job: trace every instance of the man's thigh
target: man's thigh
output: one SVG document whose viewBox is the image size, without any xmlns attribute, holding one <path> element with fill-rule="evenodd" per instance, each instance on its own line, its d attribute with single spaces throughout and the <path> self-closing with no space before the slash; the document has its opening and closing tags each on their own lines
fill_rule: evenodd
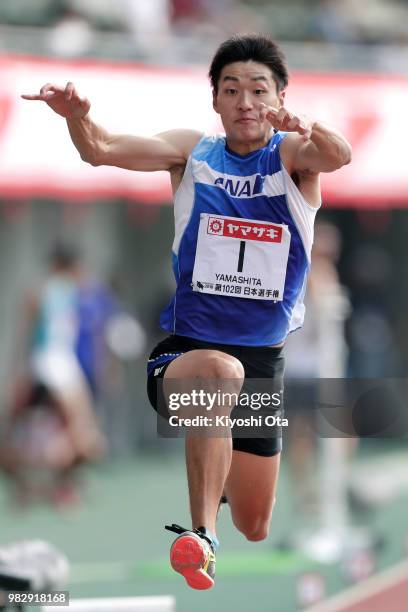
<svg viewBox="0 0 408 612">
<path fill-rule="evenodd" d="M 235 347 L 229 347 L 225 345 L 218 345 L 179 336 L 169 336 L 159 343 L 150 354 L 148 365 L 148 393 L 149 399 L 154 408 L 157 409 L 157 403 L 161 393 L 157 393 L 159 389 L 162 393 L 164 386 L 164 380 L 168 381 L 199 380 L 207 377 L 214 379 L 243 377 L 244 373 L 243 367 L 236 357 L 238 352 Z"/>
<path fill-rule="evenodd" d="M 262 539 L 266 536 L 275 500 L 280 464 L 280 453 L 270 456 L 262 456 L 240 451 L 234 450 L 229 474 L 225 486 L 224 491 L 230 505 L 232 518 L 237 528 L 252 539 Z"/>
</svg>

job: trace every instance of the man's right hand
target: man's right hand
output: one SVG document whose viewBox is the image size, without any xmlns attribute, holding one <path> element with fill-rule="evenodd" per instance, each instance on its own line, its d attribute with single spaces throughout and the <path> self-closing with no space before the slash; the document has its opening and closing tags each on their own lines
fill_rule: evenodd
<svg viewBox="0 0 408 612">
<path fill-rule="evenodd" d="M 20 97 L 27 100 L 38 100 L 46 102 L 53 111 L 67 119 L 78 119 L 83 117 L 88 114 L 91 104 L 87 98 L 80 97 L 72 82 L 68 82 L 64 88 L 48 83 L 41 88 L 39 94 L 24 94 Z"/>
</svg>

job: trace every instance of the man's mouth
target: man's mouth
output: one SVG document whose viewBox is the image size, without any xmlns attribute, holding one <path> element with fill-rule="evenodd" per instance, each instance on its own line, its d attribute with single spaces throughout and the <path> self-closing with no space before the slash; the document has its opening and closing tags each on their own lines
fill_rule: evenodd
<svg viewBox="0 0 408 612">
<path fill-rule="evenodd" d="M 256 118 L 244 117 L 239 119 L 238 118 L 237 122 L 243 124 L 247 124 L 252 122 L 256 122 Z"/>
</svg>

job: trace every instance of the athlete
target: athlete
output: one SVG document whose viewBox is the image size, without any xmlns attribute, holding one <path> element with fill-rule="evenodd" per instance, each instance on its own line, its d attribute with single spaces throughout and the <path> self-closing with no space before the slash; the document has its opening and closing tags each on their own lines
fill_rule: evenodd
<svg viewBox="0 0 408 612">
<path fill-rule="evenodd" d="M 46 83 L 37 95 L 24 95 L 25 99 L 43 101 L 66 119 L 71 137 L 83 160 L 95 166 L 108 165 L 139 171 L 168 170 L 171 179 L 175 210 L 175 236 L 172 252 L 177 288 L 173 300 L 161 315 L 161 325 L 170 335 L 153 350 L 148 363 L 148 396 L 157 411 L 167 404 L 174 385 L 194 391 L 194 383 L 207 389 L 227 388 L 239 394 L 248 378 L 273 380 L 282 389 L 284 361 L 282 350 L 287 334 L 301 326 L 304 314 L 303 300 L 312 247 L 314 218 L 321 203 L 319 173 L 335 171 L 351 161 L 351 147 L 341 134 L 314 118 L 292 113 L 284 104 L 288 73 L 283 53 L 273 41 L 260 35 L 233 36 L 217 49 L 209 70 L 215 112 L 220 115 L 226 134 L 209 136 L 194 130 L 178 129 L 160 133 L 151 138 L 111 134 L 90 119 L 90 101 L 80 95 L 70 81 L 64 88 Z M 171 548 L 170 557 L 173 568 L 182 575 L 193 589 L 205 589 L 213 587 L 217 546 L 216 521 L 220 500 L 228 499 L 234 524 L 251 542 L 266 539 L 275 499 L 281 449 L 281 436 L 239 436 L 226 426 L 229 435 L 202 435 L 186 426 L 186 458 L 192 530 L 173 525 L 165 527 L 179 534 Z M 237 408 L 232 398 L 230 402 L 214 402 L 212 409 L 230 417 Z"/>
</svg>

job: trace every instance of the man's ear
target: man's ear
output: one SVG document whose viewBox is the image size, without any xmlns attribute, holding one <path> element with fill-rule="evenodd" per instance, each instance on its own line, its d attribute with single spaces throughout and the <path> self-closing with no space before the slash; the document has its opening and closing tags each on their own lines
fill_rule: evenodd
<svg viewBox="0 0 408 612">
<path fill-rule="evenodd" d="M 278 97 L 280 105 L 280 106 L 284 106 L 284 101 L 286 93 L 286 91 L 284 90 L 280 92 L 279 93 Z"/>
<path fill-rule="evenodd" d="M 212 89 L 213 106 L 213 110 L 214 108 L 215 112 L 219 114 L 217 102 L 217 94 L 214 89 L 213 91 Z"/>
</svg>

